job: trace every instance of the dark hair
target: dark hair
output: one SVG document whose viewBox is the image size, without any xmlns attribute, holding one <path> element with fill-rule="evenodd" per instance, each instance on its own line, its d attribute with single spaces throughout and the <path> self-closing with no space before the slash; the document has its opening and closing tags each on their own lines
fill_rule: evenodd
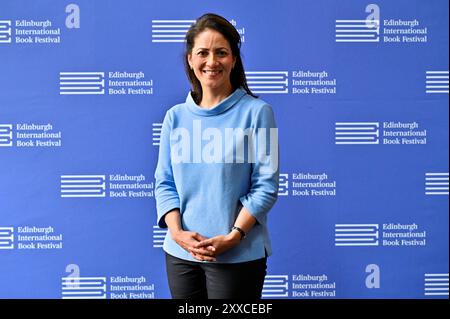
<svg viewBox="0 0 450 319">
<path fill-rule="evenodd" d="M 231 72 L 230 77 L 230 81 L 233 89 L 242 88 L 251 96 L 256 97 L 250 90 L 247 84 L 245 73 L 240 53 L 241 41 L 240 35 L 231 23 L 224 18 L 218 15 L 210 13 L 207 13 L 198 18 L 188 31 L 185 38 L 186 42 L 184 57 L 185 71 L 192 87 L 191 95 L 196 103 L 200 103 L 202 99 L 202 88 L 200 83 L 190 66 L 188 60 L 188 56 L 193 50 L 195 38 L 206 29 L 211 29 L 216 31 L 223 35 L 230 45 L 232 53 L 236 60 L 234 67 Z"/>
</svg>

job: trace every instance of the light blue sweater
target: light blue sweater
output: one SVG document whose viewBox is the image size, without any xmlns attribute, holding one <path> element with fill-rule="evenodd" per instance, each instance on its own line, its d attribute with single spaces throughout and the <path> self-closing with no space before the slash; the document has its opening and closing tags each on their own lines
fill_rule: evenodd
<svg viewBox="0 0 450 319">
<path fill-rule="evenodd" d="M 277 199 L 279 171 L 278 166 L 278 137 L 272 107 L 261 99 L 250 96 L 242 89 L 237 89 L 229 96 L 211 109 L 205 109 L 198 106 L 189 93 L 185 103 L 176 105 L 167 111 L 162 126 L 158 162 L 155 174 L 155 193 L 159 227 L 167 228 L 164 218 L 165 214 L 175 208 L 180 208 L 182 226 L 184 230 L 197 232 L 209 238 L 215 236 L 228 234 L 243 205 L 256 218 L 257 222 L 246 236 L 238 245 L 218 256 L 217 263 L 233 263 L 255 260 L 271 254 L 272 250 L 267 228 L 267 214 Z M 165 238 L 163 248 L 168 254 L 188 261 L 197 261 L 173 240 L 169 231 Z M 253 144 L 255 157 L 248 154 L 248 138 L 238 134 L 230 135 L 230 129 L 239 129 L 243 132 L 254 132 Z M 265 158 L 260 156 L 262 148 L 274 150 Z M 244 152 L 238 152 L 238 145 L 244 146 Z M 265 146 L 258 148 L 262 140 L 267 141 Z"/>
</svg>

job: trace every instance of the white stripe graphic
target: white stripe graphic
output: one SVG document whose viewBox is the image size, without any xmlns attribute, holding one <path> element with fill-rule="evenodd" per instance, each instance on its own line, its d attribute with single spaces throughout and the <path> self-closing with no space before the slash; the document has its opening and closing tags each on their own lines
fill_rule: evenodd
<svg viewBox="0 0 450 319">
<path fill-rule="evenodd" d="M 13 132 L 12 129 L 12 124 L 0 124 L 0 147 L 11 147 L 12 145 Z"/>
<path fill-rule="evenodd" d="M 449 71 L 426 71 L 426 93 L 441 93 L 448 94 L 449 92 Z"/>
<path fill-rule="evenodd" d="M 106 175 L 61 175 L 61 197 L 74 197 L 78 198 L 87 197 L 105 197 L 106 183 L 105 184 Z"/>
<path fill-rule="evenodd" d="M 62 299 L 106 299 L 106 277 L 62 277 Z"/>
<path fill-rule="evenodd" d="M 433 173 L 429 172 L 431 173 L 425 173 L 425 194 L 428 195 L 449 195 L 450 190 L 449 183 L 449 173 Z"/>
<path fill-rule="evenodd" d="M 246 71 L 245 73 L 247 81 L 249 88 L 253 93 L 258 94 L 262 93 L 283 94 L 288 94 L 288 71 Z"/>
<path fill-rule="evenodd" d="M 168 231 L 167 229 L 161 229 L 158 225 L 154 225 L 153 228 L 153 247 L 156 248 L 162 248 L 163 246 L 164 240 Z"/>
<path fill-rule="evenodd" d="M 162 123 L 152 123 L 152 138 L 153 144 L 154 146 L 158 146 L 160 145 L 160 141 L 162 128 Z"/>
<path fill-rule="evenodd" d="M 335 144 L 379 144 L 379 122 L 335 122 Z"/>
<path fill-rule="evenodd" d="M 11 20 L 0 20 L 0 43 L 11 43 L 12 40 L 11 35 Z"/>
<path fill-rule="evenodd" d="M 278 195 L 281 196 L 287 196 L 289 193 L 289 189 L 288 191 L 289 185 L 289 179 L 288 181 L 289 175 L 287 174 L 279 174 L 279 184 Z"/>
<path fill-rule="evenodd" d="M 59 82 L 60 86 L 60 95 L 70 95 L 93 94 L 105 94 L 105 76 L 104 72 L 60 72 Z"/>
<path fill-rule="evenodd" d="M 263 286 L 262 295 L 263 298 L 286 297 L 288 297 L 288 289 L 289 285 L 288 280 L 288 275 L 266 275 Z"/>
<path fill-rule="evenodd" d="M 379 28 L 380 23 L 379 20 L 336 20 L 335 28 L 335 32 L 336 42 L 379 42 L 380 26 Z"/>
<path fill-rule="evenodd" d="M 439 273 L 431 274 L 429 273 L 424 275 L 424 292 L 425 296 L 449 296 L 449 273 Z"/>
<path fill-rule="evenodd" d="M 335 224 L 335 246 L 378 246 L 378 242 L 379 234 L 378 230 L 379 226 L 378 224 Z"/>
<path fill-rule="evenodd" d="M 196 22 L 194 20 L 152 20 L 152 42 L 184 42 L 186 34 L 191 25 Z"/>
<path fill-rule="evenodd" d="M 14 228 L 12 227 L 0 227 L 0 250 L 13 249 L 14 247 Z"/>
</svg>

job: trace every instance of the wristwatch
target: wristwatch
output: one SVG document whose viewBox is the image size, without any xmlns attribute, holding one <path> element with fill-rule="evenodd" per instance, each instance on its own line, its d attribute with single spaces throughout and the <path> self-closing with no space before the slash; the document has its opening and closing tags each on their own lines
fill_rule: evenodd
<svg viewBox="0 0 450 319">
<path fill-rule="evenodd" d="M 230 231 L 235 230 L 239 232 L 241 236 L 241 240 L 246 237 L 246 233 L 240 228 L 236 226 L 234 226 L 230 229 L 232 230 Z"/>
</svg>

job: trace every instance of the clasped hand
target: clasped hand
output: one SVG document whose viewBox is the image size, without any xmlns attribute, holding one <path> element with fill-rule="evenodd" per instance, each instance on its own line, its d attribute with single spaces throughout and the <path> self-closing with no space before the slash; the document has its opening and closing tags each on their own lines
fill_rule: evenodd
<svg viewBox="0 0 450 319">
<path fill-rule="evenodd" d="M 200 261 L 216 261 L 216 257 L 220 254 L 230 249 L 238 244 L 240 240 L 240 234 L 236 232 L 231 232 L 226 235 L 221 235 L 210 238 L 208 238 L 196 232 L 184 231 L 180 231 L 173 235 L 173 239 L 184 249 L 190 253 L 192 257 Z"/>
</svg>

